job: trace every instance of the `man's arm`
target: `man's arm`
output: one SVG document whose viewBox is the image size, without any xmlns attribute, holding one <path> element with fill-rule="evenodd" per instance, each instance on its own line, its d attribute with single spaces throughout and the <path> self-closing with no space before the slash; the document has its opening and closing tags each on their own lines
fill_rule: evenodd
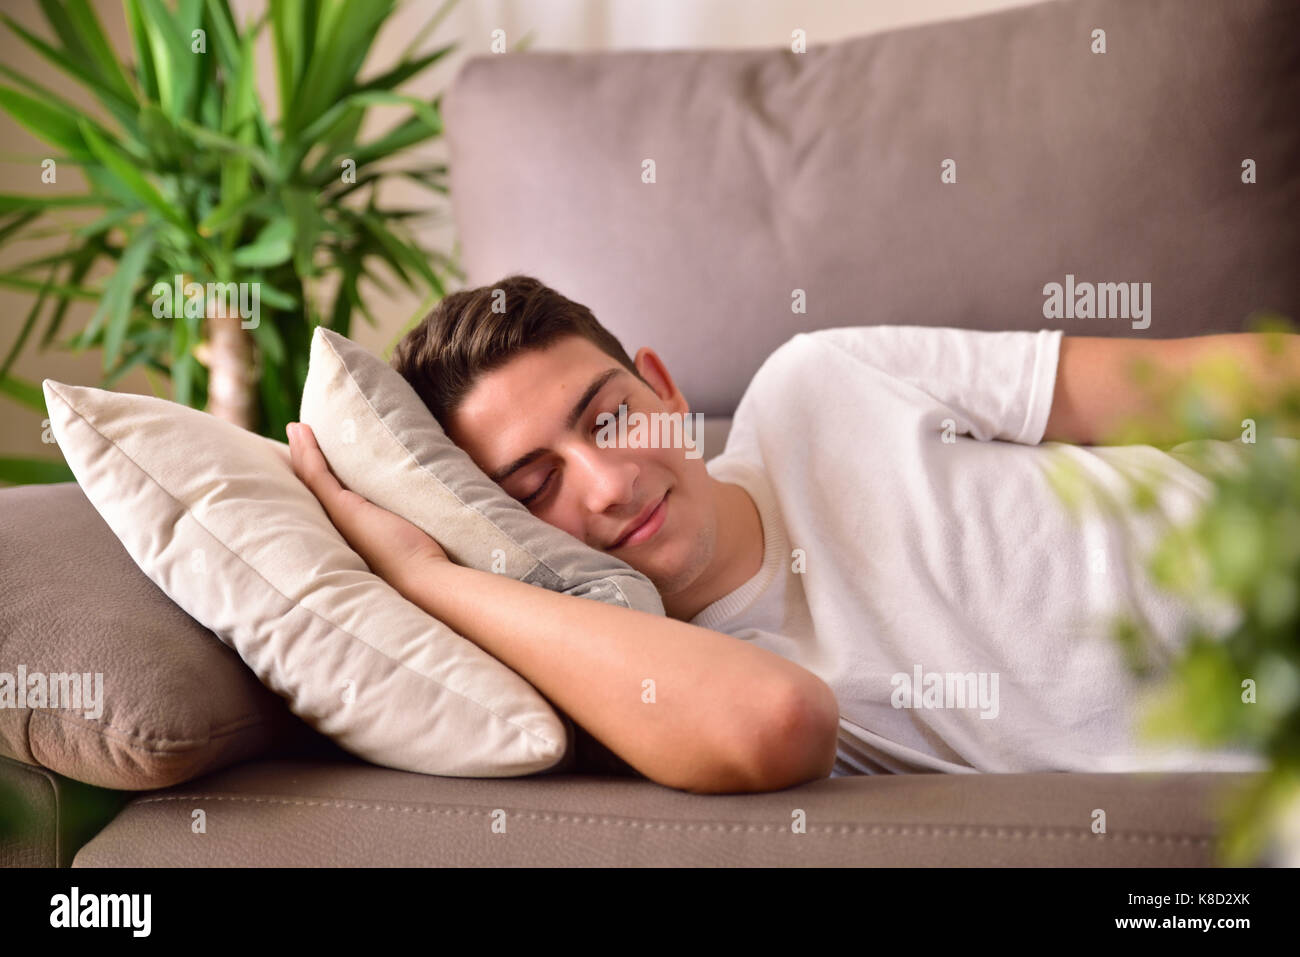
<svg viewBox="0 0 1300 957">
<path fill-rule="evenodd" d="M 698 793 L 776 790 L 830 775 L 836 752 L 838 706 L 830 686 L 797 664 L 742 640 L 674 619 L 555 592 L 499 575 L 453 564 L 434 540 L 410 523 L 343 487 L 331 473 L 308 427 L 290 437 L 295 472 L 314 493 L 341 534 L 373 570 L 409 600 L 517 672 L 594 737 L 644 775 L 664 785 Z"/>
<path fill-rule="evenodd" d="M 550 591 L 502 576 L 437 560 L 409 570 L 395 587 L 419 606 L 520 673 L 568 715 L 636 769 L 659 783 L 700 793 L 773 790 L 827 776 L 833 767 L 838 716 L 833 694 L 823 682 L 794 663 L 738 639 L 669 618 Z"/>
<path fill-rule="evenodd" d="M 1173 444 L 1191 437 L 1181 434 L 1171 415 L 1134 379 L 1135 368 L 1145 363 L 1160 379 L 1182 379 L 1200 363 L 1211 358 L 1222 358 L 1236 364 L 1247 380 L 1257 386 L 1262 397 L 1284 384 L 1300 382 L 1300 335 L 1280 334 L 1281 354 L 1273 355 L 1267 350 L 1265 333 L 1236 333 L 1165 340 L 1062 336 L 1053 402 L 1043 440 L 1094 445 L 1106 439 L 1119 424 L 1134 416 L 1152 424 L 1154 444 Z M 1233 438 L 1236 432 L 1217 437 Z"/>
</svg>

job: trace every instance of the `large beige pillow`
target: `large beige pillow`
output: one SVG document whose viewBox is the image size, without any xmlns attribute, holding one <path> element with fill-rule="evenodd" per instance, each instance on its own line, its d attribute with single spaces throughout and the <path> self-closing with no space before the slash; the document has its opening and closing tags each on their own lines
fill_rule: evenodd
<svg viewBox="0 0 1300 957">
<path fill-rule="evenodd" d="M 513 671 L 406 600 L 370 570 L 336 530 L 316 499 L 294 474 L 287 445 L 251 433 L 210 415 L 164 400 L 44 380 L 43 387 L 55 437 L 83 491 L 141 569 L 179 606 L 231 646 L 265 685 L 286 699 L 294 714 L 356 756 L 383 766 L 439 775 L 496 777 L 534 773 L 554 766 L 566 754 L 567 734 L 560 718 L 541 695 Z M 112 676 L 105 676 L 105 697 L 112 695 Z"/>
</svg>

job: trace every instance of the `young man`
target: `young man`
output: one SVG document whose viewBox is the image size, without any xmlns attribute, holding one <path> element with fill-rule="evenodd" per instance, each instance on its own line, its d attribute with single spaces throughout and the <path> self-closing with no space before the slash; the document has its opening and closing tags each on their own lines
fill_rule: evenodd
<svg viewBox="0 0 1300 957">
<path fill-rule="evenodd" d="M 1211 353 L 1232 357 L 1254 376 L 1279 378 L 1254 334 L 1156 340 L 1063 337 L 1059 331 L 991 332 L 919 327 L 843 327 L 796 335 L 765 360 L 738 406 L 724 453 L 706 463 L 682 447 L 609 447 L 599 440 L 603 414 L 687 413 L 690 407 L 655 351 L 642 347 L 633 361 L 587 309 L 528 276 L 510 276 L 498 284 L 449 295 L 401 342 L 392 360 L 452 437 L 490 477 L 539 517 L 646 574 L 662 594 L 667 618 L 562 595 L 451 563 L 436 542 L 407 522 L 339 486 L 305 426 L 289 429 L 295 468 L 355 550 L 402 594 L 521 674 L 604 748 L 655 782 L 699 793 L 779 789 L 832 774 L 916 771 L 1254 769 L 1256 759 L 1235 752 L 1142 751 L 1132 734 L 1137 687 L 1108 628 L 1117 610 L 1137 614 L 1158 637 L 1163 659 L 1175 654 L 1189 610 L 1134 574 L 1160 518 L 1174 520 L 1205 499 L 1209 482 L 1175 457 L 1147 445 L 1065 449 L 1104 486 L 1149 466 L 1165 477 L 1158 516 L 1125 511 L 1076 524 L 1048 481 L 1046 441 L 1088 444 L 1144 402 L 1125 372 L 1135 357 L 1177 373 Z M 1300 371 L 1299 337 L 1288 336 L 1283 376 Z M 654 681 L 654 702 L 643 699 L 644 680 Z"/>
</svg>

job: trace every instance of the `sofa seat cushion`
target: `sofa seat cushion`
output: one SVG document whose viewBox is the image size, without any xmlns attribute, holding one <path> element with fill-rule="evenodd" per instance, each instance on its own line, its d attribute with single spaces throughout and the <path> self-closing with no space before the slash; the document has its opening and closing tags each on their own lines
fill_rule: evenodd
<svg viewBox="0 0 1300 957">
<path fill-rule="evenodd" d="M 1248 782 L 1248 774 L 1113 774 L 903 775 L 830 778 L 785 791 L 739 795 L 695 795 L 642 780 L 592 775 L 551 774 L 524 780 L 488 780 L 419 775 L 354 762 L 286 761 L 251 762 L 181 786 L 138 797 L 76 855 L 74 867 L 351 866 L 745 866 L 1206 866 L 1212 864 L 1216 827 L 1211 803 L 1219 791 Z M 1091 828 L 1095 808 L 1123 808 L 1098 835 Z M 204 811 L 206 833 L 192 832 L 195 810 Z M 797 810 L 804 812 L 805 834 L 791 831 Z"/>
</svg>

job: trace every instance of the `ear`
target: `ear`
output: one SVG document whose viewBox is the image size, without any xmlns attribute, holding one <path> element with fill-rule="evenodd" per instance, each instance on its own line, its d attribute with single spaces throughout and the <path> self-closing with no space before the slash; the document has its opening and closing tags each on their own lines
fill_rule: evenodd
<svg viewBox="0 0 1300 957">
<path fill-rule="evenodd" d="M 669 411 L 685 414 L 689 411 L 689 404 L 675 384 L 663 361 L 656 352 L 648 347 L 641 347 L 634 356 L 634 363 L 640 373 Z"/>
</svg>

